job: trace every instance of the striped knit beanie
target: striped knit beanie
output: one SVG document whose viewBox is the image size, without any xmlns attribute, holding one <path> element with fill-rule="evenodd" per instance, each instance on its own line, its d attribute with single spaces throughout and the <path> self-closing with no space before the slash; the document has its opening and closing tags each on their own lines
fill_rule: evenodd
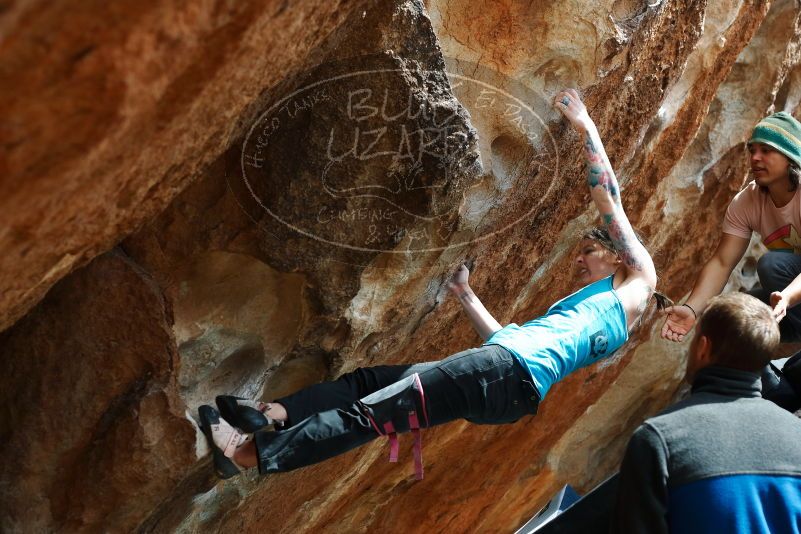
<svg viewBox="0 0 801 534">
<path fill-rule="evenodd" d="M 757 142 L 769 145 L 785 155 L 798 166 L 801 167 L 801 123 L 786 112 L 778 112 L 761 120 L 753 130 L 749 143 Z"/>
</svg>

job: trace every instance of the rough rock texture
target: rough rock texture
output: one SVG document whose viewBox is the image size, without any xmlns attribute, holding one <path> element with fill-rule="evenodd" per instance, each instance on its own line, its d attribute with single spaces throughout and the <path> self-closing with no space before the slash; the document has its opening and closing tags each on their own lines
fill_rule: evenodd
<svg viewBox="0 0 801 534">
<path fill-rule="evenodd" d="M 479 342 L 444 285 L 448 275 L 463 259 L 474 264 L 471 284 L 500 322 L 527 320 L 573 288 L 570 265 L 578 231 L 593 221 L 577 139 L 548 104 L 561 86 L 581 89 L 623 185 L 623 201 L 635 225 L 650 239 L 661 275 L 661 289 L 676 299 L 689 290 L 698 266 L 713 252 L 725 206 L 748 177 L 744 142 L 757 119 L 774 110 L 799 111 L 799 7 L 791 0 L 572 3 L 368 0 L 355 2 L 116 4 L 17 3 L 0 14 L 0 71 L 15 83 L 0 87 L 0 248 L 0 363 L 0 451 L 3 455 L 0 526 L 3 531 L 210 531 L 236 529 L 255 532 L 510 531 L 529 519 L 564 482 L 586 491 L 614 471 L 632 428 L 682 394 L 681 381 L 684 347 L 657 339 L 660 322 L 651 314 L 616 358 L 576 373 L 552 389 L 536 418 L 497 428 L 456 423 L 425 431 L 426 480 L 415 483 L 405 440 L 401 464 L 388 464 L 383 442 L 300 471 L 260 478 L 252 474 L 219 484 L 210 474 L 206 444 L 190 419 L 198 405 L 223 392 L 272 398 L 363 365 L 434 360 Z M 730 281 L 731 290 L 753 285 L 757 244 Z"/>
<path fill-rule="evenodd" d="M 57 284 L 36 308 L 1 337 L 0 345 L 5 366 L 2 393 L 2 452 L 10 461 L 2 462 L 2 480 L 14 483 L 15 490 L 4 484 L 3 529 L 9 531 L 45 531 L 55 527 L 71 531 L 91 525 L 112 525 L 121 530 L 131 530 L 141 519 L 141 507 L 156 506 L 160 494 L 170 491 L 195 463 L 195 431 L 184 415 L 183 402 L 178 394 L 175 371 L 178 366 L 170 306 L 152 279 L 123 255 L 117 252 L 100 256 L 87 267 Z M 143 502 L 131 501 L 131 495 L 139 495 Z"/>
<path fill-rule="evenodd" d="M 60 278 L 112 246 L 138 226 L 157 214 L 250 124 L 266 90 L 315 63 L 315 48 L 364 2 L 299 2 L 287 3 L 191 1 L 173 3 L 32 1 L 14 3 L 2 12 L 0 73 L 7 82 L 0 87 L 1 136 L 0 221 L 1 272 L 0 328 L 6 327 L 26 312 Z"/>
</svg>

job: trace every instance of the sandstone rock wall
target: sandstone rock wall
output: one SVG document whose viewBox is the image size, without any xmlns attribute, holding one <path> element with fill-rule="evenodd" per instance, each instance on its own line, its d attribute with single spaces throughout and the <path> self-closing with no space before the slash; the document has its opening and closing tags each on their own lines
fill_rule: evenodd
<svg viewBox="0 0 801 534">
<path fill-rule="evenodd" d="M 217 482 L 211 474 L 207 446 L 191 419 L 197 407 L 220 393 L 276 397 L 360 366 L 437 359 L 480 342 L 444 286 L 448 275 L 463 260 L 473 265 L 472 286 L 500 322 L 527 320 L 572 289 L 571 259 L 579 231 L 593 221 L 578 141 L 548 104 L 563 85 L 581 89 L 621 181 L 627 212 L 653 245 L 662 290 L 679 299 L 716 243 L 725 206 L 747 178 L 745 143 L 751 127 L 767 112 L 796 111 L 799 103 L 799 8 L 793 0 L 611 1 L 587 5 L 515 1 L 364 1 L 354 2 L 113 4 L 15 3 L 0 16 L 0 69 L 13 83 L 0 86 L 0 247 L 0 362 L 0 453 L 9 460 L 0 467 L 0 528 L 5 531 L 213 531 L 234 528 L 250 532 L 511 531 L 523 523 L 565 482 L 586 491 L 615 470 L 632 428 L 679 396 L 684 347 L 657 339 L 660 322 L 650 314 L 625 349 L 611 360 L 578 372 L 553 388 L 536 418 L 497 428 L 459 422 L 425 431 L 426 480 L 415 483 L 405 446 L 400 464 L 387 464 L 385 444 L 379 442 L 325 463 L 290 473 Z M 752 285 L 756 247 L 732 278 L 732 289 Z"/>
</svg>

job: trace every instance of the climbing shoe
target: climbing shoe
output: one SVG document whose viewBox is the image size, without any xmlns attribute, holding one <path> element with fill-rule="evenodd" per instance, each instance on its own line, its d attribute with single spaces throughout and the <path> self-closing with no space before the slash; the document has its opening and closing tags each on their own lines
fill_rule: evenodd
<svg viewBox="0 0 801 534">
<path fill-rule="evenodd" d="M 216 404 L 222 417 L 236 427 L 247 433 L 252 433 L 275 423 L 275 422 L 264 414 L 270 408 L 270 404 L 228 395 L 221 395 L 216 397 Z"/>
<path fill-rule="evenodd" d="M 222 479 L 227 479 L 239 474 L 240 470 L 231 459 L 238 445 L 245 441 L 245 437 L 227 423 L 213 407 L 206 405 L 201 405 L 198 410 L 201 429 L 206 437 L 212 450 L 214 469 L 217 476 Z"/>
</svg>

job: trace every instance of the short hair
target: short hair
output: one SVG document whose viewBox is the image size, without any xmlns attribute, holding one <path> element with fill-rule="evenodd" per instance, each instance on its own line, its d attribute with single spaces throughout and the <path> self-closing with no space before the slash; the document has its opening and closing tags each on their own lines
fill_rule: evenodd
<svg viewBox="0 0 801 534">
<path fill-rule="evenodd" d="M 780 341 L 780 332 L 771 308 L 756 298 L 744 293 L 729 293 L 712 298 L 699 320 L 697 335 L 707 336 L 711 344 L 711 353 L 714 364 L 749 371 L 759 371 L 771 361 Z"/>
<path fill-rule="evenodd" d="M 590 239 L 598 242 L 602 246 L 613 253 L 617 254 L 614 244 L 608 231 L 605 227 L 595 226 L 584 231 L 581 236 L 581 239 Z"/>
<path fill-rule="evenodd" d="M 616 254 L 618 253 L 607 228 L 603 226 L 595 226 L 587 229 L 581 234 L 581 239 L 589 239 L 597 241 L 601 245 L 608 250 Z M 648 249 L 648 245 L 640 233 L 636 229 L 632 229 L 639 243 Z"/>
</svg>

